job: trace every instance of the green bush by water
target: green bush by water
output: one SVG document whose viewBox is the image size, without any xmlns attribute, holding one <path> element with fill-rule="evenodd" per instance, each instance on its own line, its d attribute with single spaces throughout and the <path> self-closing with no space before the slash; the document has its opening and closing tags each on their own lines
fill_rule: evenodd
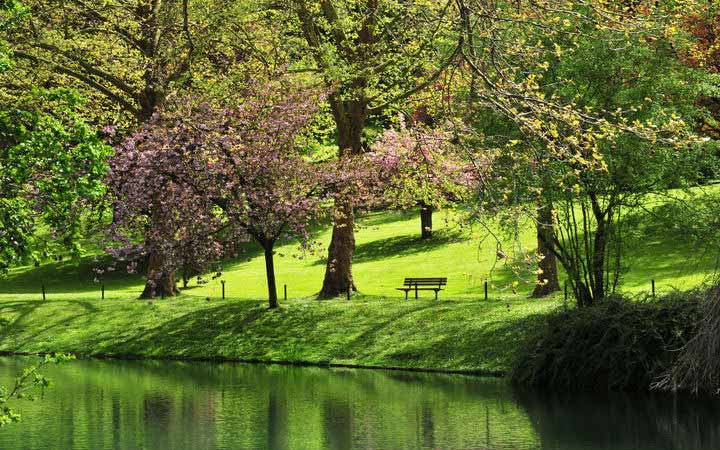
<svg viewBox="0 0 720 450">
<path fill-rule="evenodd" d="M 630 299 L 616 296 L 592 307 L 567 310 L 558 310 L 547 315 L 545 322 L 535 333 L 529 334 L 520 349 L 512 371 L 512 380 L 519 384 L 574 390 L 622 390 L 626 389 L 647 390 L 653 381 L 664 374 L 672 365 L 679 349 L 692 337 L 701 315 L 699 305 L 704 295 L 703 290 L 695 290 L 685 293 L 675 292 L 655 300 L 650 298 Z"/>
</svg>

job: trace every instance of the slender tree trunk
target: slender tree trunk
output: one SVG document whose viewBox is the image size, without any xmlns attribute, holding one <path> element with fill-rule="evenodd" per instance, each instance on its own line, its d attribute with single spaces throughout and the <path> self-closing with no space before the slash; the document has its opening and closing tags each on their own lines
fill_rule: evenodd
<svg viewBox="0 0 720 450">
<path fill-rule="evenodd" d="M 603 210 L 600 204 L 596 194 L 592 193 L 590 197 L 593 213 L 597 222 L 593 245 L 590 273 L 592 288 L 593 300 L 602 300 L 605 296 L 605 260 L 610 228 L 609 221 L 611 217 L 611 209 Z"/>
<path fill-rule="evenodd" d="M 428 239 L 432 237 L 433 233 L 432 217 L 433 211 L 433 205 L 428 205 L 423 202 L 421 205 L 421 209 L 420 213 L 421 217 L 421 239 Z"/>
<path fill-rule="evenodd" d="M 537 232 L 537 236 L 538 256 L 541 258 L 538 264 L 540 271 L 537 277 L 537 282 L 533 291 L 531 297 L 537 298 L 546 296 L 560 289 L 556 256 L 552 251 L 552 244 L 555 240 L 555 226 L 552 203 L 548 201 L 544 203 L 541 199 L 538 211 L 537 222 L 536 226 Z"/>
<path fill-rule="evenodd" d="M 322 289 L 319 294 L 319 298 L 332 298 L 346 293 L 348 289 L 357 290 L 353 280 L 352 271 L 352 259 L 355 251 L 353 198 L 346 198 L 336 199 L 335 218 L 331 241 L 328 251 L 328 257 Z M 365 124 L 367 104 L 364 99 L 353 101 L 343 101 L 340 95 L 334 95 L 331 99 L 331 103 L 338 133 L 339 154 L 340 158 L 362 153 L 362 135 Z"/>
<path fill-rule="evenodd" d="M 593 295 L 594 299 L 601 300 L 605 297 L 605 257 L 607 238 L 606 230 L 606 225 L 604 221 L 599 222 L 595 233 L 591 273 L 593 288 Z"/>
<path fill-rule="evenodd" d="M 586 284 L 582 282 L 578 282 L 576 285 L 575 294 L 577 301 L 578 307 L 585 307 L 590 306 L 594 303 L 593 299 L 593 295 L 590 289 Z"/>
<path fill-rule="evenodd" d="M 273 249 L 273 245 L 265 245 L 265 255 L 266 275 L 268 287 L 268 292 L 269 308 L 273 309 L 278 307 L 278 302 L 276 286 L 275 274 L 274 270 Z"/>
</svg>

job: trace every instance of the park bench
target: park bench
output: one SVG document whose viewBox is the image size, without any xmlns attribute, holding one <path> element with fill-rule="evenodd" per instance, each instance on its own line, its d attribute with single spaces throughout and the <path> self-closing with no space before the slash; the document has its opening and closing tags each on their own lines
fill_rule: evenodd
<svg viewBox="0 0 720 450">
<path fill-rule="evenodd" d="M 416 300 L 418 297 L 418 291 L 422 291 L 431 290 L 435 292 L 435 299 L 437 300 L 439 291 L 444 289 L 442 287 L 447 285 L 447 278 L 405 278 L 403 287 L 395 289 L 405 291 L 405 298 L 407 301 L 409 291 L 414 290 Z"/>
</svg>

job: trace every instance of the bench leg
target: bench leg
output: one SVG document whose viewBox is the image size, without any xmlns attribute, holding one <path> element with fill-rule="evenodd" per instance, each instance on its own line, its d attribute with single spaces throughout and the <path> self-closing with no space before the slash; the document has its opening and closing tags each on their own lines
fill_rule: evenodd
<svg viewBox="0 0 720 450">
<path fill-rule="evenodd" d="M 415 299 L 418 299 L 418 289 L 416 285 L 415 290 Z"/>
<path fill-rule="evenodd" d="M 405 291 L 405 300 L 408 300 L 408 292 L 410 291 L 406 290 Z"/>
<path fill-rule="evenodd" d="M 435 290 L 435 300 L 439 299 L 438 298 L 438 290 Z"/>
</svg>

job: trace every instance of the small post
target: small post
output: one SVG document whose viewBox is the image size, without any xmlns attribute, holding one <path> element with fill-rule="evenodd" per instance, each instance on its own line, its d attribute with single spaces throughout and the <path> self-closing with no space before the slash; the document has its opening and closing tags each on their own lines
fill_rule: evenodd
<svg viewBox="0 0 720 450">
<path fill-rule="evenodd" d="M 46 299 L 46 289 L 43 283 L 42 288 L 42 296 L 44 302 Z"/>
<path fill-rule="evenodd" d="M 101 286 L 101 299 L 104 300 L 105 298 L 105 287 L 103 283 Z"/>
<path fill-rule="evenodd" d="M 652 293 L 652 297 L 655 298 L 655 280 L 653 279 L 651 279 Z"/>
<path fill-rule="evenodd" d="M 284 284 L 284 300 L 287 301 L 287 284 Z"/>
<path fill-rule="evenodd" d="M 486 302 L 488 299 L 488 283 L 486 280 L 484 283 L 484 298 Z"/>
<path fill-rule="evenodd" d="M 564 299 L 565 303 L 567 303 L 568 295 L 568 291 L 567 280 L 564 285 Z"/>
<path fill-rule="evenodd" d="M 568 289 L 567 281 L 565 281 L 564 286 L 564 294 L 563 309 L 566 310 L 567 310 Z"/>
<path fill-rule="evenodd" d="M 347 293 L 347 300 L 350 301 L 351 292 L 351 288 L 352 287 L 348 286 Z"/>
<path fill-rule="evenodd" d="M 224 301 L 225 297 L 225 280 L 221 280 L 222 290 L 222 298 Z"/>
<path fill-rule="evenodd" d="M 161 288 L 161 299 L 164 300 L 165 296 L 165 292 L 163 288 Z"/>
</svg>

